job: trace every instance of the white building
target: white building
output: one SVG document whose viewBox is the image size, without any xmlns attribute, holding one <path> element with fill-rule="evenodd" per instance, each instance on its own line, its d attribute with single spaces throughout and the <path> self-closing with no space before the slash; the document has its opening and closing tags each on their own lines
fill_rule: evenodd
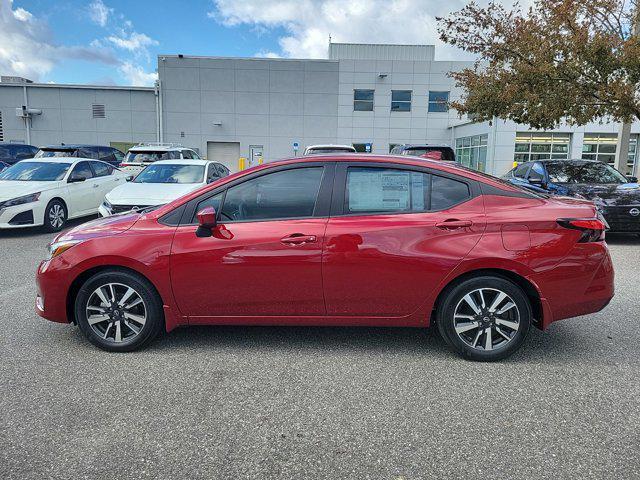
<svg viewBox="0 0 640 480">
<path fill-rule="evenodd" d="M 268 161 L 301 153 L 306 145 L 331 143 L 352 144 L 359 150 L 383 153 L 399 143 L 447 143 L 454 147 L 461 163 L 495 174 L 503 174 L 517 161 L 540 158 L 595 158 L 606 161 L 614 161 L 618 125 L 613 123 L 591 124 L 580 128 L 566 127 L 548 132 L 535 132 L 524 126 L 502 121 L 475 123 L 459 118 L 456 112 L 447 108 L 447 102 L 461 94 L 447 73 L 472 65 L 468 62 L 435 61 L 435 47 L 428 45 L 371 45 L 331 43 L 327 60 L 202 57 L 183 55 L 162 55 L 158 57 L 158 87 L 148 88 L 52 85 L 0 82 L 0 141 L 30 142 L 36 145 L 61 142 L 110 144 L 122 148 L 132 143 L 152 140 L 182 143 L 237 170 L 238 157 L 246 157 L 251 164 L 261 158 Z M 43 112 L 26 120 L 16 116 L 16 108 L 23 106 Z M 631 162 L 635 159 L 640 123 L 633 124 Z"/>
</svg>

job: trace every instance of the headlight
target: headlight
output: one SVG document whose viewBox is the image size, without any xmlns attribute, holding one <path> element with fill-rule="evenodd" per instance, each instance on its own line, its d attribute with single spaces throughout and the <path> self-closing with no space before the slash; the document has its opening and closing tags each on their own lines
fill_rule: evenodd
<svg viewBox="0 0 640 480">
<path fill-rule="evenodd" d="M 51 243 L 48 247 L 48 255 L 47 260 L 49 260 L 60 255 L 72 247 L 82 242 L 81 240 L 68 240 L 66 241 L 60 241 Z"/>
<path fill-rule="evenodd" d="M 19 197 L 2 202 L 0 202 L 0 208 L 4 208 L 19 205 L 38 201 L 40 196 L 41 192 L 35 193 Z"/>
</svg>

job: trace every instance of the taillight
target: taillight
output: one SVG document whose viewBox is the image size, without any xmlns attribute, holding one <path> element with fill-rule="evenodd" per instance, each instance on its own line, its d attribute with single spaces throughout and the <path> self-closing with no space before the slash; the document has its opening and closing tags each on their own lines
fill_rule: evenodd
<svg viewBox="0 0 640 480">
<path fill-rule="evenodd" d="M 132 164 L 126 163 L 122 163 L 118 166 L 121 168 L 124 167 L 133 166 Z"/>
<path fill-rule="evenodd" d="M 604 219 L 596 218 L 563 218 L 556 221 L 561 226 L 565 228 L 581 231 L 582 233 L 579 243 L 583 243 L 603 241 L 605 237 L 605 231 L 608 227 Z"/>
</svg>

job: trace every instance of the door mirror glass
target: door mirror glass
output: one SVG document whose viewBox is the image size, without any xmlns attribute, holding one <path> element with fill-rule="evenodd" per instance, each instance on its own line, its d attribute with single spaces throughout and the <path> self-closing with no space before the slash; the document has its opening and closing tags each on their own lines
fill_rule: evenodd
<svg viewBox="0 0 640 480">
<path fill-rule="evenodd" d="M 69 183 L 74 183 L 83 182 L 87 179 L 82 173 L 78 172 L 72 172 L 69 177 L 68 182 Z"/>
<path fill-rule="evenodd" d="M 547 185 L 546 184 L 543 179 L 539 178 L 531 177 L 528 180 L 528 182 L 532 185 L 537 186 L 541 188 L 546 188 Z"/>
<path fill-rule="evenodd" d="M 130 182 L 134 179 L 134 175 L 130 175 L 126 177 L 126 181 L 129 182 Z"/>
<path fill-rule="evenodd" d="M 638 183 L 638 177 L 634 176 L 627 176 L 627 179 L 629 183 Z"/>
<path fill-rule="evenodd" d="M 199 237 L 208 237 L 212 235 L 211 231 L 216 225 L 216 212 L 213 206 L 206 206 L 197 212 L 198 228 L 196 234 Z"/>
</svg>

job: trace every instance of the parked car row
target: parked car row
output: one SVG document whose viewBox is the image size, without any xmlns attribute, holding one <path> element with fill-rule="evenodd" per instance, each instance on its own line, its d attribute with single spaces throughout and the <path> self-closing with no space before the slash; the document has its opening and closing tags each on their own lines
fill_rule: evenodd
<svg viewBox="0 0 640 480">
<path fill-rule="evenodd" d="M 193 158 L 194 151 L 173 146 L 145 145 L 131 155 L 145 155 L 142 169 L 135 165 L 126 165 L 122 170 L 104 161 L 75 157 L 83 150 L 41 150 L 35 158 L 22 160 L 0 171 L 0 229 L 42 226 L 49 231 L 60 231 L 69 219 L 100 213 L 105 216 L 167 203 L 182 195 L 228 175 L 230 171 L 220 163 Z M 163 156 L 173 160 L 152 161 Z M 163 151 L 162 155 L 152 149 Z"/>
</svg>

